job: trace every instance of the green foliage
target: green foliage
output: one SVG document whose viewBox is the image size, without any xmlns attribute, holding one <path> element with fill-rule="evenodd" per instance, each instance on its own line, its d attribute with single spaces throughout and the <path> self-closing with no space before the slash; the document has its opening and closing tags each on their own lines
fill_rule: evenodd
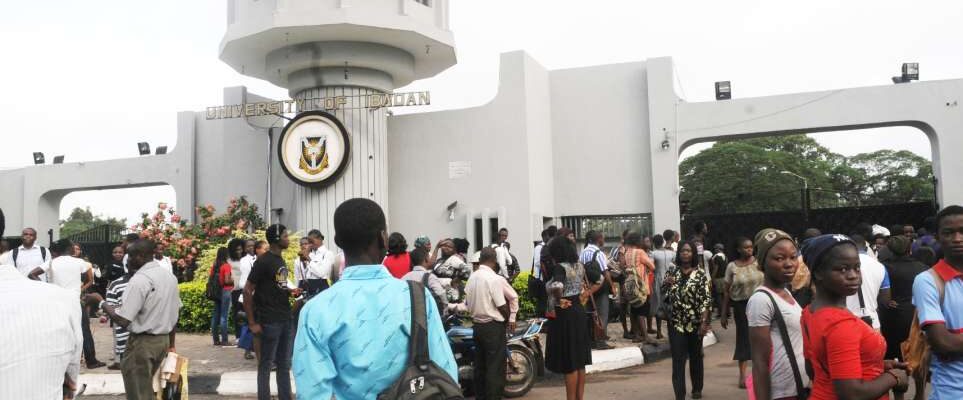
<svg viewBox="0 0 963 400">
<path fill-rule="evenodd" d="M 111 235 L 119 235 L 122 231 L 126 229 L 126 219 L 118 219 L 110 217 L 105 219 L 100 215 L 94 215 L 89 207 L 84 208 L 76 207 L 71 212 L 67 219 L 60 221 L 60 237 L 68 237 L 99 226 L 107 225 L 111 226 Z"/>
<path fill-rule="evenodd" d="M 180 296 L 183 305 L 180 312 L 178 324 L 178 331 L 183 332 L 209 332 L 214 303 L 205 297 L 206 281 L 206 276 L 205 279 L 192 281 L 179 284 Z"/>
<path fill-rule="evenodd" d="M 811 190 L 811 206 L 817 208 L 891 203 L 930 200 L 933 194 L 932 167 L 930 162 L 910 152 L 885 150 L 848 157 L 831 152 L 806 134 L 722 141 L 680 163 L 681 200 L 689 202 L 689 209 L 696 214 L 800 209 L 802 201 L 802 181 L 781 171 L 787 171 L 805 177 Z"/>
<path fill-rule="evenodd" d="M 528 282 L 529 272 L 523 272 L 518 275 L 513 282 L 512 286 L 519 296 L 519 310 L 516 319 L 520 321 L 530 318 L 539 317 L 535 315 L 535 303 L 533 298 L 529 295 L 527 286 Z"/>
</svg>

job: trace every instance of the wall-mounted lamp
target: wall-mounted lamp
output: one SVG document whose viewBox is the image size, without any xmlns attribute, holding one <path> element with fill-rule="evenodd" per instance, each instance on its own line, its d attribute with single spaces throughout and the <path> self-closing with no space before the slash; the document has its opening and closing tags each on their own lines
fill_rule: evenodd
<svg viewBox="0 0 963 400">
<path fill-rule="evenodd" d="M 150 147 L 148 143 L 146 142 L 140 142 L 136 145 L 138 145 L 138 151 L 141 156 L 149 155 L 150 153 Z"/>
<path fill-rule="evenodd" d="M 914 80 L 919 80 L 919 63 L 903 63 L 902 65 L 901 76 L 893 77 L 892 80 L 895 83 L 907 83 Z"/>
<path fill-rule="evenodd" d="M 718 81 L 720 82 L 715 82 L 715 86 L 716 100 L 722 100 L 731 99 L 731 81 Z"/>
<path fill-rule="evenodd" d="M 43 153 L 41 152 L 34 152 L 33 155 L 34 164 L 36 165 L 40 165 L 45 163 L 45 158 Z"/>
<path fill-rule="evenodd" d="M 160 146 L 155 149 L 155 155 L 162 155 L 167 154 L 168 147 L 166 146 Z"/>
<path fill-rule="evenodd" d="M 63 164 L 65 156 L 63 155 L 58 155 L 53 158 L 53 164 Z"/>
<path fill-rule="evenodd" d="M 670 143 L 668 139 L 666 139 L 661 142 L 661 146 L 662 150 L 669 150 L 670 146 Z"/>
<path fill-rule="evenodd" d="M 455 209 L 457 206 L 458 202 L 456 201 L 447 206 L 447 211 L 449 212 L 448 219 L 450 221 L 454 221 L 455 217 Z"/>
</svg>

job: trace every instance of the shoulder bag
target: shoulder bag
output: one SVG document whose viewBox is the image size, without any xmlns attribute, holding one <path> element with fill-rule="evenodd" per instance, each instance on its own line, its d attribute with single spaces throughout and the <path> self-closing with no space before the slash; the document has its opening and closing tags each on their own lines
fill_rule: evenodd
<svg viewBox="0 0 963 400">
<path fill-rule="evenodd" d="M 808 399 L 810 394 L 810 389 L 805 387 L 803 383 L 801 373 L 798 366 L 796 356 L 793 350 L 785 320 L 784 320 L 780 309 L 771 293 L 762 289 L 757 289 L 756 292 L 763 293 L 769 298 L 774 310 L 774 319 L 776 323 L 792 369 L 797 391 L 797 399 L 802 400 Z"/>
</svg>

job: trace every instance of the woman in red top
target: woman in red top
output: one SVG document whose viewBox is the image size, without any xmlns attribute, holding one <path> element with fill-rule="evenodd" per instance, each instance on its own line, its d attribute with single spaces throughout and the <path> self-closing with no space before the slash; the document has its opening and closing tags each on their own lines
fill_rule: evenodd
<svg viewBox="0 0 963 400">
<path fill-rule="evenodd" d="M 214 308 L 212 313 L 211 330 L 214 346 L 229 345 L 227 330 L 228 316 L 231 303 L 231 295 L 234 285 L 231 267 L 228 261 L 229 257 L 229 251 L 225 246 L 218 249 L 215 261 L 211 267 L 209 274 L 209 279 L 217 279 L 222 289 L 221 299 L 214 302 Z M 220 341 L 218 337 L 218 328 L 220 331 Z M 215 277 L 215 270 L 219 274 Z"/>
<path fill-rule="evenodd" d="M 406 250 L 407 246 L 406 240 L 402 234 L 395 232 L 389 236 L 387 245 L 388 255 L 383 261 L 383 265 L 385 265 L 391 275 L 398 279 L 402 279 L 403 276 L 412 270 L 412 267 L 409 254 Z"/>
<path fill-rule="evenodd" d="M 852 314 L 846 307 L 846 298 L 857 293 L 861 284 L 859 253 L 854 242 L 846 235 L 822 235 L 806 241 L 802 249 L 804 260 L 811 269 L 813 283 L 816 287 L 816 298 L 803 312 L 802 321 L 806 366 L 814 377 L 811 396 L 812 400 L 833 400 L 840 399 L 857 400 L 888 399 L 888 392 L 893 388 L 906 390 L 907 380 L 905 365 L 892 360 L 884 360 L 886 344 L 882 336 L 869 325 Z"/>
</svg>

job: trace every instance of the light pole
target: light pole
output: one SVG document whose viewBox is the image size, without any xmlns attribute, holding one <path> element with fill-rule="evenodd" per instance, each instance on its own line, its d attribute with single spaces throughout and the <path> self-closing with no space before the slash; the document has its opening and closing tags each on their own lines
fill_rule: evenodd
<svg viewBox="0 0 963 400">
<path fill-rule="evenodd" d="M 803 181 L 803 187 L 801 199 L 803 216 L 805 222 L 809 223 L 809 203 L 808 180 L 804 177 L 795 173 L 785 170 L 784 170 L 779 173 L 793 176 Z"/>
</svg>

